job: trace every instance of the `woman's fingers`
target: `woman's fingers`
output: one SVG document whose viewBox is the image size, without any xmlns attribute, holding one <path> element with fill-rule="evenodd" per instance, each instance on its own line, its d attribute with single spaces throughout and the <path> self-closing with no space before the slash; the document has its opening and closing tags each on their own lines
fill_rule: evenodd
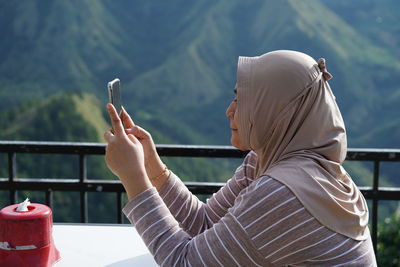
<svg viewBox="0 0 400 267">
<path fill-rule="evenodd" d="M 136 137 L 140 139 L 147 139 L 151 136 L 150 135 L 147 131 L 142 128 L 138 126 L 134 126 L 134 127 L 126 129 L 126 133 L 128 134 L 132 134 Z"/>
<path fill-rule="evenodd" d="M 128 134 L 127 136 L 129 140 L 135 144 L 139 143 L 138 139 L 132 134 Z"/>
<path fill-rule="evenodd" d="M 122 109 L 122 117 L 121 115 L 123 123 L 124 124 L 126 128 L 131 128 L 135 126 L 135 124 L 130 116 L 124 108 L 123 106 Z"/>
<path fill-rule="evenodd" d="M 111 141 L 114 135 L 111 130 L 108 131 L 104 133 L 104 138 L 108 144 L 110 141 Z"/>
<path fill-rule="evenodd" d="M 121 120 L 115 108 L 112 104 L 108 103 L 107 105 L 107 109 L 110 117 L 111 119 L 112 126 L 114 130 L 115 135 L 119 135 L 124 134 L 124 128 Z"/>
</svg>

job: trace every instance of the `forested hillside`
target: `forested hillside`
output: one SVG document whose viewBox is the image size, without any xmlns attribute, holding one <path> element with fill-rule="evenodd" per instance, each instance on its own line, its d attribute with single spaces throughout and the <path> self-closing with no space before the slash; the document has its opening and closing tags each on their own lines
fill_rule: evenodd
<svg viewBox="0 0 400 267">
<path fill-rule="evenodd" d="M 387 1 L 382 6 L 373 1 L 360 1 L 356 4 L 326 1 L 263 1 L 259 0 L 241 1 L 187 1 L 177 0 L 169 2 L 107 0 L 101 1 L 42 1 L 0 1 L 0 31 L 2 38 L 0 45 L 0 96 L 3 101 L 0 111 L 28 99 L 39 99 L 61 92 L 94 92 L 103 103 L 106 97 L 105 83 L 115 77 L 121 78 L 125 106 L 131 113 L 142 114 L 140 118 L 157 118 L 173 125 L 166 134 L 174 137 L 171 142 L 183 143 L 228 144 L 229 134 L 224 110 L 232 96 L 232 89 L 235 82 L 236 61 L 239 55 L 255 56 L 274 49 L 291 49 L 303 51 L 315 57 L 326 57 L 330 71 L 336 76 L 331 83 L 347 123 L 350 146 L 365 147 L 400 147 L 400 142 L 396 137 L 399 131 L 399 109 L 396 104 L 400 99 L 400 89 L 397 82 L 400 73 L 398 29 L 394 23 L 394 12 L 399 4 L 395 1 Z M 372 14 L 373 21 L 364 14 Z M 187 134 L 175 134 L 182 130 Z M 387 138 L 381 138 L 383 133 Z"/>
</svg>

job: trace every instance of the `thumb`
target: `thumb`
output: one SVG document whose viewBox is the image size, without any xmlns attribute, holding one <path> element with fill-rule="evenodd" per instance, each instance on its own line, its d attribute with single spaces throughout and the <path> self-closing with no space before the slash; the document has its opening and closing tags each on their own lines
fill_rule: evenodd
<svg viewBox="0 0 400 267">
<path fill-rule="evenodd" d="M 111 130 L 108 131 L 104 133 L 104 138 L 107 143 L 110 143 L 114 137 L 114 135 Z"/>
<path fill-rule="evenodd" d="M 130 128 L 135 126 L 135 124 L 130 116 L 127 112 L 123 106 L 122 108 L 122 120 L 124 124 L 127 128 Z"/>
<path fill-rule="evenodd" d="M 136 144 L 140 143 L 138 139 L 137 139 L 135 135 L 131 134 L 127 134 L 127 136 L 129 139 L 129 140 L 135 144 Z"/>
<path fill-rule="evenodd" d="M 134 126 L 126 130 L 126 133 L 134 135 L 136 138 L 141 139 L 146 139 L 150 137 L 150 135 L 147 131 L 142 128 L 138 126 Z"/>
</svg>

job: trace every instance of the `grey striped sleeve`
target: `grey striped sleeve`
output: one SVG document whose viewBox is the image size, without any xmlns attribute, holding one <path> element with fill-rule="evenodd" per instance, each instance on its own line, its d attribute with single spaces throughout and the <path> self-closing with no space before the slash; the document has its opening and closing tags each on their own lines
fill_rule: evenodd
<svg viewBox="0 0 400 267">
<path fill-rule="evenodd" d="M 235 218 L 228 214 L 212 227 L 195 237 L 191 237 L 180 227 L 159 196 L 154 187 L 143 192 L 128 202 L 123 211 L 135 227 L 158 264 L 164 266 L 262 266 L 261 258 L 253 244 Z"/>
<path fill-rule="evenodd" d="M 246 157 L 242 165 L 238 167 L 233 177 L 229 179 L 225 186 L 204 203 L 200 201 L 196 196 L 192 194 L 176 175 L 172 171 L 166 183 L 162 188 L 159 193 L 164 202 L 174 217 L 179 223 L 182 228 L 192 236 L 196 235 L 211 227 L 215 223 L 219 221 L 227 213 L 228 209 L 232 207 L 238 194 L 251 183 L 254 175 L 256 160 L 254 152 L 250 152 Z"/>
</svg>

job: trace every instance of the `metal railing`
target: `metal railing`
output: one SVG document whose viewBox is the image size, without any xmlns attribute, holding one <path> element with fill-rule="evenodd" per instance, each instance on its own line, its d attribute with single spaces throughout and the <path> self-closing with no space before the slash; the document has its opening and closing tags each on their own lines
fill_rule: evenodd
<svg viewBox="0 0 400 267">
<path fill-rule="evenodd" d="M 122 194 L 125 190 L 119 180 L 95 180 L 87 179 L 87 155 L 103 155 L 105 151 L 105 144 L 101 143 L 44 142 L 0 141 L 0 153 L 7 153 L 8 177 L 0 178 L 0 190 L 10 191 L 9 203 L 17 203 L 16 191 L 21 190 L 44 191 L 46 204 L 52 208 L 52 197 L 54 191 L 75 191 L 80 192 L 80 221 L 84 223 L 88 221 L 87 192 L 116 192 L 117 214 L 117 222 L 121 224 L 123 220 L 122 207 Z M 366 161 L 373 162 L 373 181 L 371 187 L 359 187 L 366 199 L 372 200 L 371 219 L 371 234 L 375 250 L 377 243 L 378 205 L 379 200 L 400 200 L 400 187 L 379 187 L 380 162 L 400 162 L 400 149 L 348 149 L 346 161 Z M 16 155 L 22 153 L 51 154 L 73 154 L 79 157 L 79 179 L 51 179 L 17 178 Z M 157 150 L 160 156 L 171 157 L 197 157 L 220 158 L 243 158 L 247 152 L 240 151 L 230 146 L 206 146 L 184 145 L 157 145 Z M 193 194 L 211 194 L 219 190 L 224 183 L 184 182 Z"/>
</svg>

